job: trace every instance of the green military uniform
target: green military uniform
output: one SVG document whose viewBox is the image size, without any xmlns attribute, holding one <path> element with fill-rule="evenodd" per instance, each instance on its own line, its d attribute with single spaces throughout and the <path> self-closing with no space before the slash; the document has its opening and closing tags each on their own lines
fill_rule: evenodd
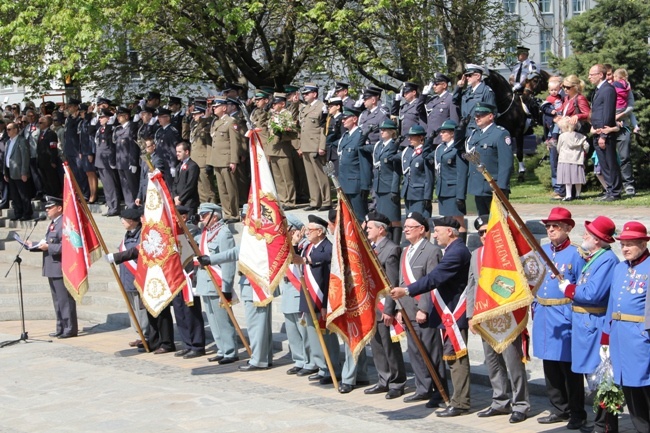
<svg viewBox="0 0 650 433">
<path fill-rule="evenodd" d="M 208 164 L 214 167 L 214 173 L 217 181 L 217 185 L 219 196 L 224 213 L 224 219 L 230 219 L 238 218 L 239 212 L 239 195 L 236 173 L 230 169 L 230 164 L 239 164 L 240 155 L 245 146 L 243 132 L 238 123 L 226 113 L 212 123 L 210 134 L 212 138 L 212 147 Z M 235 171 L 239 169 L 238 166 Z"/>
<path fill-rule="evenodd" d="M 191 146 L 191 155 L 193 160 L 198 164 L 200 171 L 198 185 L 199 196 L 202 203 L 209 202 L 215 202 L 216 198 L 214 188 L 206 171 L 206 166 L 208 163 L 208 158 L 211 148 L 211 140 L 210 129 L 211 117 L 201 117 L 198 122 L 193 119 L 190 123 L 189 139 Z"/>
<path fill-rule="evenodd" d="M 296 151 L 292 144 L 298 135 L 294 132 L 283 132 L 278 136 L 276 135 L 269 140 L 270 145 L 265 148 L 265 153 L 269 159 L 273 177 L 275 182 L 279 200 L 283 207 L 287 208 L 291 208 L 295 207 L 296 199 L 296 190 L 294 176 L 294 169 L 291 158 Z M 288 111 L 284 109 L 280 113 Z M 274 113 L 269 116 L 272 117 Z"/>
<path fill-rule="evenodd" d="M 311 208 L 331 207 L 329 179 L 323 170 L 323 165 L 325 158 L 326 143 L 324 131 L 324 117 L 323 113 L 324 103 L 315 99 L 311 104 L 302 106 L 299 113 L 299 121 L 301 129 L 300 136 L 300 148 L 303 158 L 309 190 L 310 204 Z M 319 155 L 318 151 L 323 151 L 322 155 Z"/>
</svg>

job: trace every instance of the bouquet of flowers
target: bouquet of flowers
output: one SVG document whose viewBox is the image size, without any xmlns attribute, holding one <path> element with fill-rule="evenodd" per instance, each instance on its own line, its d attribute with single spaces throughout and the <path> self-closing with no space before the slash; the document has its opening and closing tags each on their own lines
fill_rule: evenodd
<svg viewBox="0 0 650 433">
<path fill-rule="evenodd" d="M 269 140 L 269 144 L 275 144 L 279 139 L 282 133 L 291 132 L 299 132 L 299 129 L 291 113 L 287 110 L 282 110 L 284 111 L 272 113 L 269 120 L 269 129 L 272 134 Z"/>
<path fill-rule="evenodd" d="M 611 414 L 616 415 L 622 413 L 622 408 L 624 404 L 624 395 L 621 389 L 613 382 L 613 371 L 607 345 L 601 348 L 601 362 L 596 371 L 588 377 L 588 386 L 591 391 L 596 391 L 593 405 L 594 413 L 600 408 Z"/>
</svg>

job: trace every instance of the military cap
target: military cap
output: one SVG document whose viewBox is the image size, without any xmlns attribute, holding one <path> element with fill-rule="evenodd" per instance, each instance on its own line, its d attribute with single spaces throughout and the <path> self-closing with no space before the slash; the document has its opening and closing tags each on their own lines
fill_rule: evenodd
<svg viewBox="0 0 650 433">
<path fill-rule="evenodd" d="M 202 214 L 216 212 L 220 213 L 222 212 L 222 208 L 218 205 L 213 203 L 205 202 L 206 203 L 201 203 L 198 209 L 198 214 Z"/>
<path fill-rule="evenodd" d="M 440 127 L 439 130 L 455 130 L 458 125 L 457 124 L 454 120 L 448 119 L 447 121 L 446 119 Z"/>
<path fill-rule="evenodd" d="M 134 208 L 126 208 L 121 211 L 120 216 L 121 218 L 128 219 L 136 221 L 139 221 L 141 217 L 142 213 L 140 209 Z"/>
<path fill-rule="evenodd" d="M 432 218 L 432 223 L 434 227 L 450 227 L 456 229 L 460 229 L 461 225 L 460 224 L 457 220 L 452 217 L 448 216 L 444 216 L 442 217 L 436 218 Z"/>
<path fill-rule="evenodd" d="M 409 136 L 419 136 L 426 135 L 426 130 L 420 125 L 415 124 L 417 125 L 412 125 L 407 134 Z"/>
<path fill-rule="evenodd" d="M 339 90 L 349 89 L 350 84 L 349 83 L 340 81 L 336 81 L 335 84 L 335 91 L 341 91 Z"/>
<path fill-rule="evenodd" d="M 226 102 L 229 104 L 234 105 L 239 105 L 240 103 L 241 102 L 237 99 L 231 98 L 226 98 Z"/>
<path fill-rule="evenodd" d="M 148 100 L 156 99 L 160 100 L 161 99 L 161 95 L 160 92 L 156 91 L 149 91 L 146 98 Z"/>
<path fill-rule="evenodd" d="M 275 90 L 274 87 L 270 86 L 260 86 L 258 90 L 264 92 L 269 95 L 269 96 L 273 94 Z"/>
<path fill-rule="evenodd" d="M 285 85 L 284 87 L 284 91 L 287 95 L 298 91 L 300 88 L 297 86 L 293 85 L 289 84 L 291 85 Z"/>
<path fill-rule="evenodd" d="M 277 92 L 273 94 L 273 98 L 272 102 L 273 104 L 281 102 L 286 102 L 287 96 L 285 93 L 279 93 Z"/>
<path fill-rule="evenodd" d="M 330 209 L 328 212 L 328 218 L 329 222 L 333 224 L 336 222 L 337 214 L 337 209 Z"/>
<path fill-rule="evenodd" d="M 154 115 L 156 114 L 156 109 L 152 107 L 146 105 L 142 111 Z"/>
<path fill-rule="evenodd" d="M 517 46 L 516 49 L 517 54 L 524 53 L 528 54 L 530 50 L 528 47 L 522 46 Z"/>
<path fill-rule="evenodd" d="M 99 117 L 112 117 L 113 115 L 113 113 L 108 109 L 101 109 L 99 113 Z"/>
<path fill-rule="evenodd" d="M 269 98 L 270 94 L 266 92 L 259 89 L 255 92 L 254 99 L 258 99 L 256 100 L 262 99 Z"/>
<path fill-rule="evenodd" d="M 364 89 L 362 95 L 364 99 L 367 99 L 371 97 L 380 97 L 383 90 L 375 87 L 369 87 Z"/>
<path fill-rule="evenodd" d="M 157 110 L 157 115 L 160 116 L 166 115 L 170 115 L 172 114 L 171 110 L 168 109 L 163 107 L 159 107 Z"/>
<path fill-rule="evenodd" d="M 331 97 L 331 98 L 327 100 L 327 104 L 330 105 L 341 105 L 342 107 L 343 102 L 341 98 L 339 97 Z"/>
<path fill-rule="evenodd" d="M 465 70 L 464 71 L 464 75 L 466 75 L 476 73 L 484 74 L 485 70 L 482 66 L 474 64 L 466 64 Z"/>
<path fill-rule="evenodd" d="M 85 112 L 88 110 L 89 106 L 89 105 L 85 103 L 81 103 L 80 105 L 79 103 L 79 110 Z"/>
<path fill-rule="evenodd" d="M 206 112 L 207 108 L 205 105 L 199 104 L 194 104 L 194 108 L 193 109 L 192 114 L 203 114 Z"/>
<path fill-rule="evenodd" d="M 425 231 L 429 231 L 429 225 L 427 220 L 421 213 L 417 212 L 411 212 L 406 215 L 406 219 L 412 219 L 414 220 L 425 228 Z"/>
<path fill-rule="evenodd" d="M 380 124 L 379 129 L 392 129 L 396 130 L 398 128 L 397 127 L 396 123 L 392 120 L 390 119 L 386 119 Z"/>
<path fill-rule="evenodd" d="M 375 211 L 370 211 L 366 216 L 366 221 L 374 221 L 379 222 L 385 224 L 390 227 L 391 223 L 390 219 L 386 216 L 380 213 Z"/>
<path fill-rule="evenodd" d="M 97 100 L 97 105 L 101 105 L 104 104 L 108 105 L 112 105 L 112 101 L 110 99 L 103 97 L 99 97 Z"/>
<path fill-rule="evenodd" d="M 189 214 L 190 210 L 190 208 L 186 206 L 182 205 L 179 205 L 175 207 L 179 213 L 179 214 L 184 215 Z"/>
<path fill-rule="evenodd" d="M 343 111 L 343 117 L 346 118 L 354 116 L 359 117 L 362 111 L 356 108 L 350 108 L 346 107 Z"/>
<path fill-rule="evenodd" d="M 314 83 L 309 82 L 304 84 L 303 88 L 304 89 L 300 92 L 304 94 L 306 93 L 317 92 L 319 91 L 319 89 L 318 85 Z"/>
<path fill-rule="evenodd" d="M 128 108 L 123 106 L 119 106 L 116 110 L 116 114 L 125 114 L 130 115 L 131 113 L 131 112 Z"/>
<path fill-rule="evenodd" d="M 326 227 L 328 226 L 328 222 L 316 215 L 312 214 L 311 214 L 307 216 L 310 223 L 321 225 L 321 226 Z"/>
<path fill-rule="evenodd" d="M 194 97 L 193 100 L 193 104 L 201 104 L 205 106 L 207 106 L 207 98 L 203 97 Z"/>
<path fill-rule="evenodd" d="M 233 90 L 237 90 L 237 91 L 245 89 L 243 85 L 237 83 L 233 83 L 227 82 L 224 87 L 222 91 L 225 92 Z"/>
<path fill-rule="evenodd" d="M 304 227 L 304 226 L 303 222 L 296 216 L 292 214 L 287 214 L 286 216 L 288 227 L 289 230 L 293 229 L 291 228 L 300 229 Z"/>
<path fill-rule="evenodd" d="M 52 196 L 47 195 L 45 198 L 46 200 L 45 206 L 44 204 L 45 209 L 55 206 L 62 206 L 64 201 L 60 198 Z"/>
<path fill-rule="evenodd" d="M 221 105 L 225 105 L 228 103 L 227 98 L 226 98 L 222 96 L 217 96 L 212 99 L 212 105 L 213 107 Z"/>
<path fill-rule="evenodd" d="M 418 91 L 419 89 L 419 85 L 415 83 L 411 82 L 404 82 L 403 87 L 403 91 L 405 92 L 414 91 L 412 90 Z"/>
<path fill-rule="evenodd" d="M 182 105 L 182 101 L 181 98 L 174 96 L 170 96 L 169 99 L 169 104 L 177 104 Z"/>
<path fill-rule="evenodd" d="M 439 72 L 436 72 L 434 75 L 432 80 L 434 83 L 438 83 L 443 82 L 448 83 L 450 82 L 450 78 L 446 75 Z"/>
<path fill-rule="evenodd" d="M 77 105 L 77 106 L 81 104 L 81 101 L 78 99 L 74 98 L 70 98 L 67 103 L 69 105 Z"/>
<path fill-rule="evenodd" d="M 496 111 L 496 107 L 493 105 L 481 102 L 478 102 L 475 106 L 475 113 L 493 113 Z"/>
<path fill-rule="evenodd" d="M 489 218 L 489 214 L 484 214 L 479 216 L 478 216 L 474 222 L 474 226 L 476 230 L 479 230 L 481 226 L 486 225 L 488 224 Z"/>
</svg>

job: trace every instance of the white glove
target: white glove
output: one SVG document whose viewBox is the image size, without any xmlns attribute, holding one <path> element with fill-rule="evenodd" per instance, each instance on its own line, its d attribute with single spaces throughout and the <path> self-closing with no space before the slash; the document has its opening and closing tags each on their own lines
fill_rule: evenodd
<svg viewBox="0 0 650 433">
<path fill-rule="evenodd" d="M 137 166 L 130 165 L 129 168 L 129 169 L 134 175 L 137 171 Z"/>
<path fill-rule="evenodd" d="M 403 88 L 402 88 L 399 93 L 398 92 L 395 96 L 395 100 L 400 102 L 403 97 Z"/>
<path fill-rule="evenodd" d="M 175 177 L 176 173 L 176 171 L 177 171 L 175 167 L 171 167 L 170 170 L 172 177 Z"/>
<path fill-rule="evenodd" d="M 356 102 L 355 101 L 354 107 L 360 107 L 362 106 L 364 101 L 363 96 L 362 94 Z"/>
<path fill-rule="evenodd" d="M 332 89 L 328 91 L 325 97 L 325 101 L 327 101 L 331 98 L 333 97 L 334 93 L 334 89 Z"/>
<path fill-rule="evenodd" d="M 113 264 L 115 263 L 114 257 L 113 253 L 109 253 L 109 254 L 104 255 L 104 258 L 106 262 Z"/>
<path fill-rule="evenodd" d="M 135 123 L 139 122 L 140 118 L 140 114 L 138 112 L 135 116 L 134 114 L 133 121 L 133 123 Z"/>
<path fill-rule="evenodd" d="M 328 105 L 326 104 L 324 104 L 322 109 L 322 113 L 325 114 L 329 113 L 328 112 Z"/>
<path fill-rule="evenodd" d="M 514 84 L 512 90 L 513 88 L 513 92 L 515 92 L 521 89 L 522 87 L 521 82 L 520 84 L 519 82 Z"/>
<path fill-rule="evenodd" d="M 562 292 L 564 294 L 567 288 L 570 284 L 569 280 L 565 279 L 561 279 L 559 283 L 559 288 Z"/>
<path fill-rule="evenodd" d="M 423 95 L 428 95 L 430 94 L 433 87 L 433 82 L 429 82 L 424 88 L 422 92 Z"/>
<path fill-rule="evenodd" d="M 110 165 L 109 163 L 109 167 L 114 170 L 115 168 L 116 170 L 116 166 L 114 165 Z"/>
<path fill-rule="evenodd" d="M 146 105 L 146 101 L 147 100 L 143 99 L 139 101 L 139 105 L 143 111 Z"/>
<path fill-rule="evenodd" d="M 607 345 L 602 345 L 600 348 L 599 354 L 602 361 L 605 361 L 608 357 L 609 359 L 609 346 Z"/>
</svg>

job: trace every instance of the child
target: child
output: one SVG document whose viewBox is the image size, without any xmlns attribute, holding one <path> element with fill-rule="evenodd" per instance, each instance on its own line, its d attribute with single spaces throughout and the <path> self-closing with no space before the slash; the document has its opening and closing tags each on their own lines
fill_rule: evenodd
<svg viewBox="0 0 650 433">
<path fill-rule="evenodd" d="M 557 142 L 557 134 L 554 138 L 551 134 L 554 126 L 554 118 L 560 113 L 560 109 L 562 106 L 562 96 L 560 95 L 561 85 L 561 81 L 559 80 L 550 79 L 548 83 L 548 88 L 549 94 L 542 106 L 543 117 L 544 137 L 553 137 Z"/>
<path fill-rule="evenodd" d="M 621 68 L 614 71 L 613 76 L 614 79 L 612 83 L 616 91 L 617 96 L 616 99 L 616 112 L 617 114 L 621 113 L 626 110 L 628 104 L 628 100 L 629 94 L 631 90 L 631 86 L 627 80 L 628 76 L 627 71 Z"/>
<path fill-rule="evenodd" d="M 565 117 L 559 120 L 558 124 L 562 132 L 559 137 L 557 145 L 558 156 L 557 183 L 566 185 L 566 194 L 562 201 L 572 201 L 572 187 L 575 186 L 576 191 L 576 195 L 575 199 L 579 199 L 581 191 L 582 185 L 586 183 L 584 165 L 585 152 L 588 150 L 589 146 L 585 136 L 575 130 L 568 117 Z"/>
</svg>

